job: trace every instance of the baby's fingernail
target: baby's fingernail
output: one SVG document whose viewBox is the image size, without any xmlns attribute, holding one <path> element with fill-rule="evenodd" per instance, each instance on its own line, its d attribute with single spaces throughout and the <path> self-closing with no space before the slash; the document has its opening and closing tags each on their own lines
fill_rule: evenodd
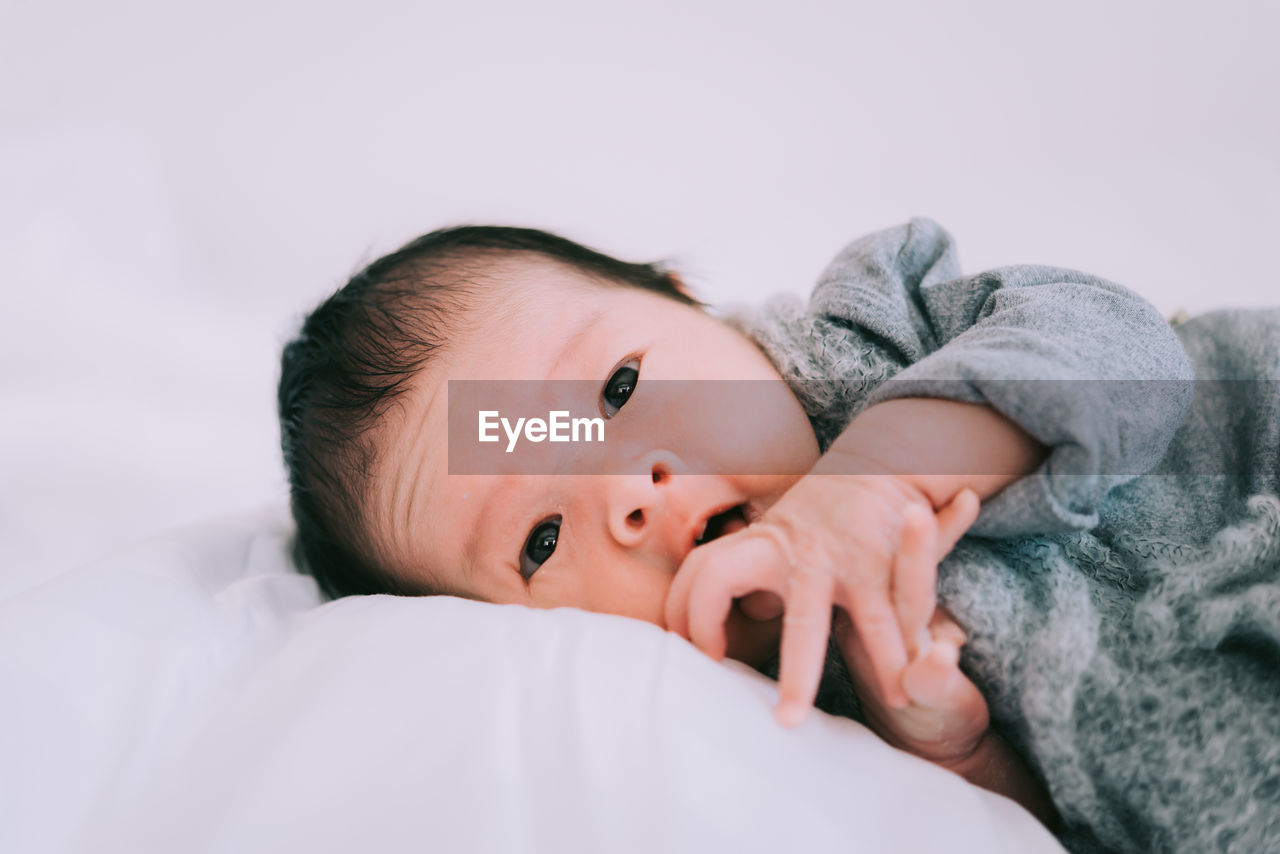
<svg viewBox="0 0 1280 854">
<path fill-rule="evenodd" d="M 793 728 L 801 723 L 805 716 L 806 711 L 803 707 L 793 704 L 780 704 L 775 711 L 775 717 L 779 724 L 788 729 Z"/>
</svg>

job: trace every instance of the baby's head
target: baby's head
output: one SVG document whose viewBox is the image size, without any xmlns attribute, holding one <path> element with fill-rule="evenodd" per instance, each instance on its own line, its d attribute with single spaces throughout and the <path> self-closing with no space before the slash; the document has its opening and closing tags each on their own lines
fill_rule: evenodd
<svg viewBox="0 0 1280 854">
<path fill-rule="evenodd" d="M 704 535 L 733 530 L 768 508 L 819 457 L 816 439 L 798 400 L 787 392 L 759 397 L 748 428 L 717 441 L 689 444 L 708 389 L 727 385 L 687 381 L 768 380 L 748 387 L 785 389 L 775 368 L 746 337 L 704 311 L 675 275 L 658 265 L 625 263 L 543 231 L 497 227 L 461 227 L 433 232 L 370 264 L 313 312 L 284 351 L 279 400 L 284 457 L 289 472 L 299 560 L 331 596 L 366 593 L 445 594 L 543 607 L 568 606 L 644 619 L 662 626 L 666 593 L 685 556 Z M 607 419 L 612 445 L 627 463 L 591 473 L 449 474 L 448 380 L 452 380 L 574 380 L 547 388 L 592 388 L 594 400 L 580 402 Z M 694 445 L 701 456 L 720 459 L 685 459 Z"/>
</svg>

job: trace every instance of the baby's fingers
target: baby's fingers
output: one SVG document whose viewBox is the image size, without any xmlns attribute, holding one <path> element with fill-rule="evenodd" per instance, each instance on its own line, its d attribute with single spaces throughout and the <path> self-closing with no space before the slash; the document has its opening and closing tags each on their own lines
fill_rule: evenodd
<svg viewBox="0 0 1280 854">
<path fill-rule="evenodd" d="M 966 633 L 943 608 L 938 607 L 930 621 L 929 630 L 932 641 L 908 667 L 903 676 L 904 689 L 914 704 L 927 708 L 944 710 L 963 715 L 985 704 L 975 686 L 959 668 L 961 649 L 967 641 Z"/>
<path fill-rule="evenodd" d="M 928 743 L 927 750 L 934 755 L 966 755 L 988 727 L 989 715 L 986 703 L 976 686 L 958 667 L 960 649 L 950 642 L 941 640 L 936 642 L 908 667 L 903 676 L 903 685 L 916 711 L 917 723 L 913 737 Z"/>
<path fill-rule="evenodd" d="M 922 655 L 912 662 L 903 675 L 903 687 L 912 703 L 927 708 L 947 708 L 949 700 L 966 680 L 958 667 L 960 653 L 959 648 L 949 642 L 939 641 L 931 644 Z"/>
<path fill-rule="evenodd" d="M 951 643 L 958 649 L 964 646 L 968 639 L 966 632 L 961 628 L 944 608 L 937 607 L 929 623 L 929 629 L 932 639 L 936 641 L 945 641 Z"/>
<path fill-rule="evenodd" d="M 881 695 L 890 707 L 901 708 L 907 705 L 908 699 L 900 684 L 901 673 L 908 660 L 901 627 L 891 600 L 886 578 L 886 586 L 859 585 L 843 591 L 839 603 L 849 616 L 867 656 Z"/>
<path fill-rule="evenodd" d="M 687 600 L 682 608 L 668 608 L 669 617 L 682 609 L 687 618 L 687 636 L 694 645 L 710 657 L 718 660 L 724 657 L 727 645 L 726 624 L 734 600 L 757 591 L 766 591 L 781 595 L 785 581 L 785 558 L 770 537 L 743 536 L 735 538 L 726 538 L 703 547 L 704 551 L 685 559 L 696 561 L 689 584 Z M 678 631 L 669 618 L 668 627 Z"/>
<path fill-rule="evenodd" d="M 975 522 L 980 512 L 980 501 L 973 489 L 965 488 L 959 491 L 948 504 L 942 507 L 937 513 L 937 543 L 936 560 L 941 561 L 955 546 L 959 540 Z"/>
<path fill-rule="evenodd" d="M 930 640 L 927 627 L 936 605 L 937 557 L 937 527 L 931 510 L 920 504 L 911 504 L 904 509 L 901 541 L 894 562 L 892 589 L 894 603 L 909 658 L 913 658 L 917 650 L 926 647 Z"/>
<path fill-rule="evenodd" d="M 792 727 L 802 722 L 814 702 L 822 675 L 831 623 L 833 585 L 830 577 L 802 571 L 793 576 L 787 592 L 781 642 L 779 677 L 780 699 L 774 716 L 783 726 Z"/>
</svg>

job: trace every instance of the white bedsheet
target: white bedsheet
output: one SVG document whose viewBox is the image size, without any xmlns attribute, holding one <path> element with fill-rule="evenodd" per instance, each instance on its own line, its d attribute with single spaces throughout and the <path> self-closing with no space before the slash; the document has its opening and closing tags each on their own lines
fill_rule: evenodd
<svg viewBox="0 0 1280 854">
<path fill-rule="evenodd" d="M 527 851 L 867 851 L 1032 852 L 1062 849 L 1018 806 L 888 747 L 856 723 L 819 714 L 796 731 L 784 731 L 771 720 L 774 685 L 743 666 L 714 664 L 677 637 L 640 622 L 568 610 L 547 612 L 455 600 L 369 597 L 322 604 L 312 581 L 293 571 L 286 556 L 288 514 L 274 508 L 182 530 L 0 602 L 0 851 L 168 852 Z"/>
</svg>

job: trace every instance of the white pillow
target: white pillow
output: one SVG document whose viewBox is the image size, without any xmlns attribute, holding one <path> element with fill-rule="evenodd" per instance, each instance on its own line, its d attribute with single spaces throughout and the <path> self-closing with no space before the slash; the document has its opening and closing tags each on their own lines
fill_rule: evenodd
<svg viewBox="0 0 1280 854">
<path fill-rule="evenodd" d="M 817 713 L 799 730 L 784 731 L 771 719 L 775 685 L 744 666 L 715 664 L 677 637 L 641 622 L 565 609 L 550 612 L 440 598 L 363 597 L 322 604 L 313 582 L 293 571 L 287 557 L 288 516 L 278 508 L 182 531 L 0 602 L 0 672 L 7 699 L 0 708 L 0 851 L 196 852 L 795 850 L 1032 852 L 1061 850 L 1046 831 L 1016 805 L 887 746 L 858 724 Z"/>
</svg>

